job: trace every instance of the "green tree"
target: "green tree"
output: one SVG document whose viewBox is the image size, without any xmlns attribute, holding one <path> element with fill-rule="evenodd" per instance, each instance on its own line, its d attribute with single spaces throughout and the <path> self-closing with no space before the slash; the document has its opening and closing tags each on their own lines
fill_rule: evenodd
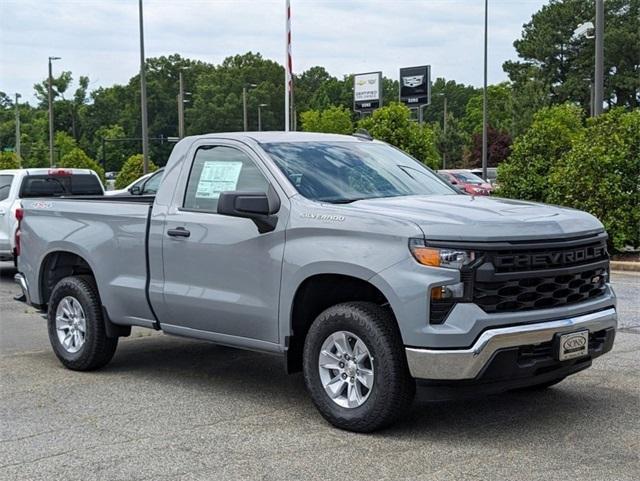
<svg viewBox="0 0 640 481">
<path fill-rule="evenodd" d="M 103 165 L 106 171 L 119 171 L 126 160 L 130 155 L 129 153 L 132 147 L 129 142 L 125 141 L 126 136 L 123 127 L 115 123 L 115 125 L 103 126 L 96 131 L 94 138 L 94 143 L 96 146 L 97 157 Z"/>
<path fill-rule="evenodd" d="M 546 201 L 549 193 L 549 174 L 551 170 L 571 148 L 574 142 L 584 134 L 583 119 L 583 112 L 579 107 L 568 104 L 541 109 L 534 117 L 533 124 L 527 132 L 515 140 L 513 144 L 510 157 L 499 165 L 498 174 L 499 187 L 497 195 L 513 198 L 536 201 Z"/>
<path fill-rule="evenodd" d="M 594 0 L 552 0 L 531 17 L 531 21 L 524 25 L 521 39 L 515 41 L 514 45 L 521 61 L 506 61 L 503 68 L 514 83 L 515 90 L 521 90 L 530 82 L 540 82 L 544 87 L 550 100 L 554 103 L 573 101 L 579 102 L 585 110 L 589 110 L 590 96 L 589 79 L 593 78 L 594 39 L 585 37 L 575 38 L 574 31 L 579 24 L 593 20 L 595 11 Z M 632 108 L 640 106 L 640 77 L 638 73 L 638 60 L 640 56 L 640 0 L 606 0 L 605 5 L 605 36 L 604 41 L 605 101 L 608 105 L 624 106 Z"/>
<path fill-rule="evenodd" d="M 344 134 L 349 134 L 353 133 L 353 123 L 351 119 L 351 112 L 342 106 L 332 106 L 325 110 L 310 110 L 301 114 L 302 130 L 309 132 L 318 132 Z"/>
<path fill-rule="evenodd" d="M 104 171 L 100 165 L 96 161 L 92 159 L 80 148 L 75 148 L 62 157 L 58 165 L 60 167 L 68 168 L 87 169 L 95 171 L 104 184 L 105 178 Z"/>
<path fill-rule="evenodd" d="M 513 128 L 514 117 L 511 87 L 505 82 L 500 84 L 488 86 L 488 124 L 498 130 L 511 133 Z M 482 91 L 469 99 L 462 122 L 464 130 L 470 135 L 482 131 L 483 117 L 483 100 Z"/>
<path fill-rule="evenodd" d="M 422 162 L 433 168 L 438 168 L 441 162 L 436 146 L 436 137 L 433 129 L 427 124 L 420 125 L 411 120 L 411 112 L 405 105 L 394 102 L 386 106 L 375 110 L 373 114 L 361 120 L 357 125 L 367 130 L 373 137 L 387 142 L 403 150 Z"/>
<path fill-rule="evenodd" d="M 143 175 L 143 157 L 141 153 L 133 156 L 126 160 L 115 180 L 115 189 L 123 189 Z M 159 167 L 151 161 L 149 163 L 149 172 L 155 172 Z"/>
<path fill-rule="evenodd" d="M 20 160 L 16 153 L 12 152 L 0 152 L 0 170 L 11 169 L 17 169 L 21 168 Z"/>
<path fill-rule="evenodd" d="M 58 158 L 61 159 L 79 146 L 77 144 L 73 137 L 65 132 L 56 132 L 54 136 L 54 147 Z"/>
<path fill-rule="evenodd" d="M 562 161 L 553 165 L 549 179 L 549 201 L 587 211 L 599 218 L 605 226 L 609 234 L 612 245 L 619 250 L 628 246 L 640 247 L 640 185 L 638 181 L 640 173 L 640 110 L 628 112 L 618 108 L 588 121 L 586 133 L 573 143 L 573 148 L 563 157 Z"/>
<path fill-rule="evenodd" d="M 464 117 L 467 105 L 471 97 L 477 96 L 482 91 L 472 86 L 466 85 L 442 78 L 437 78 L 432 84 L 431 103 L 424 111 L 424 120 L 427 122 L 438 122 L 442 127 L 444 110 L 444 99 L 446 96 L 448 116 L 460 119 Z"/>
</svg>

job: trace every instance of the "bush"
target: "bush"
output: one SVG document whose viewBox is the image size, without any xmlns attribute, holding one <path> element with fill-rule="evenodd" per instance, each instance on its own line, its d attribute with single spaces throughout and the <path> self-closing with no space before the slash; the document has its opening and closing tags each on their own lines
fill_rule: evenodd
<svg viewBox="0 0 640 481">
<path fill-rule="evenodd" d="M 65 168 L 88 169 L 95 171 L 98 175 L 103 183 L 105 183 L 105 175 L 104 170 L 96 161 L 92 159 L 81 149 L 76 147 L 62 157 L 57 166 Z"/>
<path fill-rule="evenodd" d="M 365 129 L 375 138 L 389 143 L 403 150 L 422 162 L 435 169 L 441 164 L 440 157 L 436 145 L 436 135 L 430 126 L 425 124 L 421 125 L 411 119 L 411 112 L 405 105 L 397 103 L 393 103 L 389 105 L 375 110 L 372 115 L 360 120 L 358 126 Z"/>
<path fill-rule="evenodd" d="M 587 211 L 599 218 L 605 226 L 610 236 L 610 241 L 615 249 L 620 250 L 627 246 L 640 247 L 640 189 L 639 185 L 640 165 L 640 110 L 625 112 L 621 109 L 614 109 L 598 117 L 589 120 L 585 135 L 575 142 L 571 151 L 553 168 L 549 179 L 550 187 L 548 201 Z"/>
<path fill-rule="evenodd" d="M 115 189 L 122 189 L 130 184 L 143 175 L 143 154 L 137 154 L 128 158 L 124 163 L 121 170 L 118 174 L 115 181 Z M 149 161 L 149 173 L 159 169 L 153 162 Z"/>
<path fill-rule="evenodd" d="M 498 176 L 499 188 L 496 195 L 505 197 L 536 201 L 546 201 L 549 190 L 549 174 L 551 170 L 571 148 L 574 141 L 580 138 L 584 132 L 582 110 L 572 105 L 566 104 L 543 109 L 536 113 L 532 125 L 526 133 L 516 139 L 512 146 L 512 152 L 508 159 L 500 164 L 498 168 Z"/>
<path fill-rule="evenodd" d="M 301 118 L 302 130 L 309 132 L 317 132 L 343 134 L 352 134 L 354 129 L 350 111 L 343 106 L 333 106 L 323 110 L 312 110 L 301 113 Z"/>
<path fill-rule="evenodd" d="M 17 169 L 21 168 L 21 163 L 19 158 L 16 153 L 12 152 L 0 152 L 0 170 L 11 169 Z"/>
</svg>

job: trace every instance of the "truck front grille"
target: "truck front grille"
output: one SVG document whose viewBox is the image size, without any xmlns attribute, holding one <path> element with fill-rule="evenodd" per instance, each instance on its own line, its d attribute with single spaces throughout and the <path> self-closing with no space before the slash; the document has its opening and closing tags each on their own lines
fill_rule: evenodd
<svg viewBox="0 0 640 481">
<path fill-rule="evenodd" d="M 548 276 L 526 277 L 494 282 L 482 282 L 476 281 L 474 287 L 474 302 L 480 306 L 487 313 L 503 312 L 514 312 L 563 306 L 578 303 L 604 294 L 607 277 L 606 267 L 599 267 L 578 272 Z"/>
</svg>

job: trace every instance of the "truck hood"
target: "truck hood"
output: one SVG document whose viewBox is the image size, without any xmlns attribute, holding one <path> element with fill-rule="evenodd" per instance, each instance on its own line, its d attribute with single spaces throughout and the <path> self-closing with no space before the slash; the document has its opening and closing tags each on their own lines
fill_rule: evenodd
<svg viewBox="0 0 640 481">
<path fill-rule="evenodd" d="M 362 200 L 351 203 L 349 207 L 373 212 L 372 213 L 410 220 L 419 226 L 428 240 L 486 241 L 511 240 L 533 240 L 538 239 L 572 237 L 600 232 L 604 229 L 602 224 L 590 214 L 569 208 L 516 200 L 483 196 L 450 195 L 438 196 L 409 196 Z"/>
</svg>

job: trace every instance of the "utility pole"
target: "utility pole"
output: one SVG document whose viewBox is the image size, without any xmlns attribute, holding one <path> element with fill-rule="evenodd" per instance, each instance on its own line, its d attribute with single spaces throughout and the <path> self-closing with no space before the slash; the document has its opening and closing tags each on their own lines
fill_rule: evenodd
<svg viewBox="0 0 640 481">
<path fill-rule="evenodd" d="M 596 0 L 595 42 L 595 71 L 594 86 L 593 115 L 597 116 L 603 113 L 603 109 L 604 65 L 604 0 Z"/>
<path fill-rule="evenodd" d="M 53 81 L 52 76 L 52 62 L 61 58 L 59 57 L 51 57 L 51 55 L 48 59 L 48 103 L 49 125 L 49 160 L 51 168 L 54 164 L 54 119 L 53 106 L 52 85 Z"/>
<path fill-rule="evenodd" d="M 285 59 L 285 122 L 284 129 L 287 133 L 290 130 L 291 122 L 290 116 L 291 112 L 291 107 L 290 103 L 291 99 L 291 79 L 292 75 L 291 46 L 290 2 L 291 0 L 285 0 L 285 40 L 286 44 Z"/>
<path fill-rule="evenodd" d="M 179 83 L 178 106 L 178 127 L 179 133 L 178 135 L 180 139 L 184 138 L 185 134 L 184 113 L 184 89 L 183 74 L 181 70 L 179 72 Z"/>
<path fill-rule="evenodd" d="M 247 99 L 248 89 L 257 87 L 257 84 L 245 84 L 243 87 L 242 97 L 243 103 L 243 128 L 245 132 L 248 131 L 248 124 L 247 103 Z"/>
<path fill-rule="evenodd" d="M 484 71 L 483 94 L 483 120 L 482 143 L 482 165 L 483 179 L 487 179 L 487 119 L 488 115 L 487 88 L 487 51 L 488 29 L 488 0 L 485 0 L 484 36 Z"/>
<path fill-rule="evenodd" d="M 143 174 L 148 173 L 149 167 L 149 154 L 148 127 L 147 102 L 145 68 L 144 38 L 143 21 L 143 4 L 142 0 L 139 0 L 139 22 L 140 44 L 140 65 L 141 103 L 142 139 L 143 161 Z"/>
<path fill-rule="evenodd" d="M 19 159 L 21 159 L 21 145 L 20 122 L 19 103 L 19 99 L 22 96 L 18 93 L 15 93 L 15 152 Z"/>
</svg>

